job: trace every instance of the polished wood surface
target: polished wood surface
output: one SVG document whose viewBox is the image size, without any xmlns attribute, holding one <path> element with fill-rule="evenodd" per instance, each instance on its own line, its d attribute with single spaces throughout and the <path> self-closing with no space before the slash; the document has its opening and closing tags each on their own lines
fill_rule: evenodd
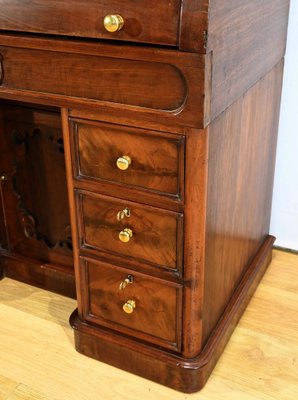
<svg viewBox="0 0 298 400">
<path fill-rule="evenodd" d="M 183 356 L 192 358 L 197 355 L 202 345 L 202 318 L 200 318 L 202 311 L 202 301 L 204 285 L 206 215 L 207 200 L 208 164 L 208 130 L 194 130 L 186 133 L 188 133 L 186 140 L 186 164 L 185 191 L 186 193 L 184 215 L 185 220 L 184 243 L 184 280 L 187 283 L 184 288 L 184 298 L 183 321 L 184 331 L 189 333 L 183 336 Z"/>
<path fill-rule="evenodd" d="M 78 179 L 87 179 L 97 182 L 103 180 L 149 190 L 176 197 L 178 201 L 183 199 L 184 163 L 184 137 L 171 134 L 164 134 L 154 131 L 148 131 L 120 126 L 93 122 L 85 120 L 71 120 L 71 127 L 73 139 L 74 173 Z M 123 156 L 129 156 L 132 161 L 125 172 L 117 167 L 117 159 Z M 92 187 L 96 188 L 96 182 Z"/>
<path fill-rule="evenodd" d="M 135 60 L 133 64 L 124 58 L 119 60 L 106 57 L 99 57 L 76 54 L 57 53 L 38 50 L 23 49 L 1 46 L 1 51 L 3 76 L 0 83 L 6 88 L 15 88 L 19 90 L 27 90 L 31 92 L 40 92 L 79 98 L 116 103 L 120 103 L 165 111 L 175 110 L 181 107 L 186 97 L 186 89 L 178 70 L 170 64 L 161 65 L 153 62 L 149 63 Z M 111 82 L 117 82 L 117 90 L 111 90 Z M 168 96 L 160 96 L 161 91 L 166 92 Z M 68 74 L 71 69 L 72 75 Z"/>
<path fill-rule="evenodd" d="M 283 69 L 282 61 L 253 88 L 238 100 L 209 127 L 209 151 L 206 226 L 205 273 L 204 279 L 203 320 L 203 342 L 208 338 L 223 311 L 228 300 L 235 289 L 247 266 L 266 236 L 270 226 L 271 198 L 275 160 L 275 153 L 277 136 Z M 222 141 L 218 140 L 219 134 Z"/>
<path fill-rule="evenodd" d="M 77 192 L 77 214 L 79 217 L 79 236 L 81 248 L 89 249 L 88 248 L 111 253 L 117 253 L 128 258 L 132 258 L 136 260 L 140 263 L 148 262 L 156 266 L 178 272 L 182 270 L 182 259 L 183 255 L 181 249 L 183 237 L 183 216 L 184 215 L 147 206 L 140 204 L 94 194 L 90 193 Z M 133 235 L 128 243 L 124 243 L 120 240 L 119 235 L 126 228 L 131 229 Z M 120 222 L 117 217 L 119 212 L 127 208 L 130 210 L 130 217 L 125 217 Z"/>
<path fill-rule="evenodd" d="M 190 51 L 195 51 L 201 53 L 207 52 L 206 51 L 208 36 L 208 29 L 209 7 L 209 0 L 184 0 L 182 3 L 181 17 L 180 30 L 180 40 L 179 45 L 180 49 Z"/>
<path fill-rule="evenodd" d="M 76 349 L 81 353 L 157 382 L 186 393 L 192 393 L 202 389 L 226 345 L 234 329 L 264 274 L 271 260 L 272 246 L 275 238 L 269 236 L 257 253 L 239 283 L 217 325 L 205 345 L 197 356 L 190 358 L 185 358 L 179 354 L 163 353 L 151 346 L 133 340 L 127 335 L 119 335 L 114 331 L 107 331 L 102 327 L 95 329 L 83 319 L 79 315 L 76 309 L 69 321 L 74 329 Z"/>
<path fill-rule="evenodd" d="M 0 7 L 3 11 L 0 17 L 0 29 L 4 30 L 84 37 L 91 38 L 102 38 L 112 40 L 120 40 L 171 45 L 177 45 L 178 39 L 180 10 L 181 0 L 159 0 L 158 7 L 154 7 L 145 0 L 127 0 L 124 5 L 122 0 L 75 0 L 70 3 L 66 0 L 59 1 L 45 0 L 37 0 L 28 3 L 21 0 L 0 0 Z M 124 25 L 120 32 L 109 33 L 104 28 L 104 17 L 110 14 L 120 14 L 124 20 Z"/>
<path fill-rule="evenodd" d="M 0 355 L 0 396 L 2 400 L 82 400 L 92 400 L 99 397 L 105 400 L 113 397 L 131 400 L 139 397 L 145 400 L 158 399 L 195 399 L 252 400 L 279 399 L 296 400 L 298 393 L 296 360 L 298 355 L 297 326 L 298 317 L 297 312 L 297 277 L 298 255 L 274 251 L 273 260 L 207 384 L 200 393 L 189 395 L 183 394 L 107 365 L 82 356 L 73 350 L 73 334 L 67 323 L 68 316 L 76 305 L 75 301 L 7 279 L 0 282 L 0 317 L 7 322 L 0 331 L 1 348 Z M 26 346 L 24 346 L 24 333 L 26 338 Z M 80 380 L 80 385 L 75 384 Z"/>
<path fill-rule="evenodd" d="M 211 121 L 274 67 L 284 55 L 285 51 L 289 8 L 290 0 L 240 0 L 211 0 L 210 3 L 207 51 L 212 51 L 212 78 Z"/>
<path fill-rule="evenodd" d="M 0 266 L 5 272 L 5 276 L 25 283 L 51 291 L 72 298 L 76 298 L 76 288 L 73 265 L 69 266 L 55 263 L 49 263 L 43 262 L 37 258 L 32 258 L 20 255 L 16 253 L 11 254 L 7 252 L 2 254 L 0 260 Z"/>
<path fill-rule="evenodd" d="M 205 94 L 205 83 L 204 79 L 206 66 L 211 67 L 206 61 L 209 55 L 186 53 L 168 49 L 134 46 L 111 45 L 106 43 L 99 43 L 52 38 L 51 40 L 33 36 L 0 35 L 1 73 L 0 95 L 2 99 L 20 100 L 20 92 L 22 101 L 59 107 L 68 107 L 108 113 L 128 116 L 132 119 L 139 118 L 146 121 L 152 121 L 173 126 L 194 126 L 201 127 L 205 122 L 205 110 L 209 96 Z M 16 70 L 23 71 L 23 78 L 16 74 Z M 115 84 L 117 89 L 110 90 Z"/>
<path fill-rule="evenodd" d="M 133 335 L 145 341 L 154 343 L 175 350 L 180 350 L 181 336 L 181 326 L 182 286 L 158 279 L 152 279 L 146 275 L 135 272 L 131 275 L 130 270 L 92 261 L 92 259 L 82 259 L 81 266 L 84 275 L 83 283 L 86 288 L 84 302 L 84 318 L 92 323 L 97 323 L 124 333 Z M 131 314 L 124 313 L 123 307 L 128 300 L 134 300 L 135 308 Z M 127 277 L 131 276 L 132 283 L 121 289 L 120 285 Z"/>
</svg>

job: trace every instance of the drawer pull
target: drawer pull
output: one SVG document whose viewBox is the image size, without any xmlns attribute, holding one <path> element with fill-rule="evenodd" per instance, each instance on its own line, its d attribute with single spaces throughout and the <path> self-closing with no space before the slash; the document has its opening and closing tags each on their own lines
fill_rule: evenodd
<svg viewBox="0 0 298 400">
<path fill-rule="evenodd" d="M 104 26 L 105 28 L 108 32 L 113 33 L 119 31 L 123 28 L 124 24 L 124 20 L 122 16 L 120 15 L 116 15 L 110 14 L 112 15 L 107 15 L 104 19 Z"/>
<path fill-rule="evenodd" d="M 134 310 L 136 307 L 136 302 L 133 300 L 128 300 L 123 306 L 123 308 L 124 312 L 128 314 L 132 314 Z"/>
<path fill-rule="evenodd" d="M 3 182 L 8 180 L 8 178 L 6 174 L 4 173 L 3 172 L 0 176 L 0 182 Z"/>
<path fill-rule="evenodd" d="M 123 156 L 118 158 L 116 163 L 118 168 L 118 169 L 123 170 L 127 170 L 129 167 L 131 163 L 131 158 L 129 156 L 125 155 Z"/>
<path fill-rule="evenodd" d="M 118 212 L 117 216 L 117 220 L 120 221 L 122 221 L 125 217 L 129 218 L 131 216 L 131 212 L 129 208 L 126 207 L 126 208 Z"/>
<path fill-rule="evenodd" d="M 119 237 L 120 241 L 124 243 L 128 243 L 133 236 L 133 233 L 131 229 L 130 228 L 126 228 L 119 233 Z"/>
<path fill-rule="evenodd" d="M 133 283 L 134 281 L 134 277 L 130 275 L 128 275 L 127 278 L 126 278 L 120 283 L 119 290 L 124 290 L 128 285 Z"/>
</svg>

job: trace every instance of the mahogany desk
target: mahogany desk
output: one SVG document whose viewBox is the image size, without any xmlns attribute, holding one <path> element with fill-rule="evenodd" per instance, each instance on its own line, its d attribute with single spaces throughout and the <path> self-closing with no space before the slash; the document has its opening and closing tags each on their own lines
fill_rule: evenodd
<svg viewBox="0 0 298 400">
<path fill-rule="evenodd" d="M 273 238 L 268 235 L 289 0 L 159 0 L 153 7 L 150 1 L 114 0 L 38 1 L 0 0 L 0 156 L 1 201 L 0 206 L 0 274 L 70 296 L 77 296 L 78 308 L 71 317 L 77 351 L 184 392 L 194 392 L 203 386 L 270 261 Z"/>
</svg>

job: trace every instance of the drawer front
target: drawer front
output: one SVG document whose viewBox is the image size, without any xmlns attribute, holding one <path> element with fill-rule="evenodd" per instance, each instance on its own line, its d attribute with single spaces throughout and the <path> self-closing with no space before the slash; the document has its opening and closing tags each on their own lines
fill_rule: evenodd
<svg viewBox="0 0 298 400">
<path fill-rule="evenodd" d="M 131 46 L 111 45 L 111 43 L 98 43 L 87 41 L 74 41 L 55 38 L 51 39 L 3 34 L 0 38 L 0 94 L 2 98 L 32 102 L 51 106 L 75 109 L 83 109 L 108 115 L 119 115 L 122 120 L 148 122 L 159 128 L 164 126 L 195 127 L 203 127 L 208 117 L 210 97 L 206 93 L 205 77 L 209 70 L 209 57 L 199 54 L 186 53 L 174 50 L 140 46 Z"/>
<path fill-rule="evenodd" d="M 74 0 L 70 2 L 66 0 L 55 1 L 49 0 L 22 1 L 18 0 L 0 0 L 1 11 L 0 20 L 0 29 L 4 30 L 84 37 L 112 39 L 171 45 L 177 45 L 178 41 L 179 23 L 181 0 L 160 0 L 153 8 L 151 2 L 140 0 L 136 1 L 132 0 Z M 109 15 L 121 15 L 124 22 L 122 29 L 114 32 L 107 31 L 104 26 L 104 18 Z"/>
<path fill-rule="evenodd" d="M 175 271 L 181 271 L 182 259 L 182 244 L 183 218 L 181 214 L 135 203 L 121 200 L 105 196 L 82 192 L 78 192 L 77 195 L 79 222 L 79 232 L 81 247 L 87 250 L 92 249 L 100 252 L 124 256 L 139 265 L 145 263 L 174 272 Z"/>
<path fill-rule="evenodd" d="M 106 264 L 84 259 L 82 265 L 86 291 L 85 297 L 83 296 L 84 315 L 85 319 L 141 338 L 154 343 L 177 350 L 180 350 L 181 332 L 181 321 L 182 289 L 180 285 L 149 277 L 135 272 L 131 273 L 127 270 Z"/>
<path fill-rule="evenodd" d="M 173 135 L 164 135 L 160 133 L 101 123 L 96 124 L 85 121 L 71 120 L 72 141 L 75 157 L 75 168 L 74 175 L 78 178 L 98 181 L 105 180 L 149 190 L 174 197 L 181 201 L 184 169 L 184 137 Z"/>
<path fill-rule="evenodd" d="M 36 94 L 46 94 L 55 95 L 56 103 L 62 97 L 86 99 L 93 103 L 97 101 L 134 106 L 155 110 L 172 111 L 182 106 L 187 96 L 185 83 L 179 69 L 167 63 L 150 62 L 97 56 L 32 49 L 0 46 L 1 74 L 1 87 L 9 89 L 16 89 Z M 115 86 L 115 90 L 110 89 Z"/>
</svg>

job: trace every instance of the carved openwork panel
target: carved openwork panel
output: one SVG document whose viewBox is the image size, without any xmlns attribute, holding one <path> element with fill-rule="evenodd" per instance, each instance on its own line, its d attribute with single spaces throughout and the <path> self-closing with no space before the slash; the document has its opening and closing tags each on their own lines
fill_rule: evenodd
<svg viewBox="0 0 298 400">
<path fill-rule="evenodd" d="M 62 193 L 65 189 L 65 185 L 59 185 L 65 178 L 63 153 L 64 155 L 63 142 L 60 132 L 54 129 L 49 131 L 31 127 L 31 130 L 17 129 L 12 132 L 13 140 L 16 146 L 16 154 L 13 162 L 14 166 L 13 185 L 14 192 L 17 197 L 21 220 L 26 237 L 42 241 L 50 248 L 58 246 L 65 246 L 71 249 L 71 243 L 69 219 L 65 211 L 67 208 L 67 196 Z"/>
<path fill-rule="evenodd" d="M 63 141 L 59 118 L 59 114 L 36 110 L 14 107 L 5 110 L 4 123 L 6 146 L 6 166 L 8 178 L 3 187 L 5 199 L 5 212 L 13 216 L 14 224 L 10 224 L 9 235 L 12 239 L 10 245 L 13 252 L 24 254 L 38 257 L 44 261 L 51 261 L 53 254 L 59 257 L 62 255 L 64 259 L 58 260 L 62 265 L 65 261 L 64 257 L 72 257 L 72 245 L 69 216 Z"/>
</svg>

